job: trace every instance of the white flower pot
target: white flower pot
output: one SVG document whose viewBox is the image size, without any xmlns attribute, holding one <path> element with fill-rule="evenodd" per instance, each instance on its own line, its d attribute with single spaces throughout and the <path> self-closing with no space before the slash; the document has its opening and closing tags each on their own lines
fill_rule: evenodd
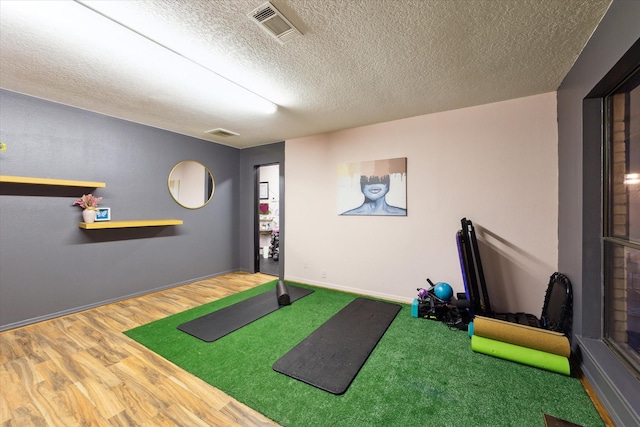
<svg viewBox="0 0 640 427">
<path fill-rule="evenodd" d="M 86 223 L 93 223 L 95 222 L 96 214 L 96 210 L 92 209 L 85 209 L 82 211 L 83 221 Z"/>
</svg>

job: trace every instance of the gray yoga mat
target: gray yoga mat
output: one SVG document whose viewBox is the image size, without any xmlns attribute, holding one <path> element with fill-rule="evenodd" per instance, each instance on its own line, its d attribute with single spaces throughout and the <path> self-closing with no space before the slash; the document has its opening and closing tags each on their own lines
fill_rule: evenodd
<svg viewBox="0 0 640 427">
<path fill-rule="evenodd" d="M 276 288 L 200 317 L 180 325 L 178 329 L 195 337 L 207 342 L 212 342 L 282 307 L 279 301 L 284 299 L 288 304 L 313 292 L 313 290 L 290 285 L 278 284 Z"/>
<path fill-rule="evenodd" d="M 350 385 L 387 329 L 401 309 L 401 305 L 362 298 L 356 298 L 277 361 L 272 368 L 278 372 L 334 394 L 343 394 Z"/>
</svg>

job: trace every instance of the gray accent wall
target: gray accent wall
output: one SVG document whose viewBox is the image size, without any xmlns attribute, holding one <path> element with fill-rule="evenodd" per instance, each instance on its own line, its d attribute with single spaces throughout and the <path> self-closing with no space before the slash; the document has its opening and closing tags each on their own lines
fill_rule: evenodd
<svg viewBox="0 0 640 427">
<path fill-rule="evenodd" d="M 602 232 L 601 156 L 602 134 L 600 127 L 601 102 L 596 99 L 585 99 L 594 87 L 616 64 L 640 37 L 640 1 L 615 0 L 558 90 L 559 165 L 559 270 L 567 275 L 573 283 L 574 303 L 573 349 L 583 372 L 615 423 L 620 426 L 640 425 L 640 382 L 616 357 L 603 342 L 601 314 L 603 305 L 601 267 L 602 262 L 600 237 Z"/>
<path fill-rule="evenodd" d="M 240 262 L 239 219 L 241 150 L 3 90 L 0 94 L 0 140 L 8 145 L 7 151 L 0 152 L 0 175 L 9 175 L 107 182 L 104 189 L 0 184 L 0 331 L 67 313 L 233 271 L 247 266 Z M 212 171 L 215 181 L 215 190 L 212 201 L 201 209 L 186 209 L 175 203 L 168 192 L 168 175 L 174 164 L 187 159 L 200 161 Z M 100 207 L 111 207 L 112 220 L 161 219 L 172 218 L 184 220 L 184 224 L 178 226 L 97 230 L 80 230 L 81 208 L 72 205 L 74 200 L 89 192 L 104 197 Z"/>
</svg>

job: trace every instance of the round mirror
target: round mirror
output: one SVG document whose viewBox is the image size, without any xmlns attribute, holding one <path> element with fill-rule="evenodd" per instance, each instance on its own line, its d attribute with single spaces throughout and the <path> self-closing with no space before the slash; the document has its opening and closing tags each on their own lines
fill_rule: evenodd
<svg viewBox="0 0 640 427">
<path fill-rule="evenodd" d="M 172 197 L 177 203 L 186 208 L 195 209 L 205 206 L 211 199 L 214 192 L 215 183 L 211 171 L 199 162 L 191 160 L 187 160 L 178 163 L 174 166 L 169 175 L 168 184 L 169 191 Z"/>
</svg>

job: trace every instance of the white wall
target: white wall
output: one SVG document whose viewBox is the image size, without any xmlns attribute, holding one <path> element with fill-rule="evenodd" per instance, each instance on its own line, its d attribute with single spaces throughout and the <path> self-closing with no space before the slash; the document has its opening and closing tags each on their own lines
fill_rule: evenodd
<svg viewBox="0 0 640 427">
<path fill-rule="evenodd" d="M 286 279 L 405 301 L 413 300 L 417 288 L 427 285 L 426 280 L 449 282 L 458 293 L 464 291 L 455 240 L 462 216 L 471 219 L 475 224 L 493 308 L 499 311 L 524 311 L 539 315 L 549 277 L 557 268 L 558 225 L 558 188 L 556 92 L 475 107 L 417 117 L 287 141 L 285 147 L 285 174 L 287 229 L 285 275 Z M 339 164 L 407 156 L 407 217 L 340 216 L 336 213 L 337 169 Z"/>
</svg>

